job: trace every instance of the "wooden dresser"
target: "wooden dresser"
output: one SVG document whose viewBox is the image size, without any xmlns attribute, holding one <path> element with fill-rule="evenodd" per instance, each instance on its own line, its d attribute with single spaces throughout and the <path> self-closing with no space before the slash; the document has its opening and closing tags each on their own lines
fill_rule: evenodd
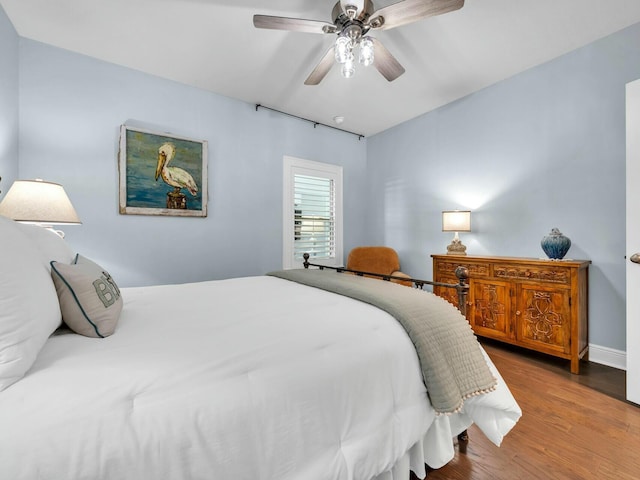
<svg viewBox="0 0 640 480">
<path fill-rule="evenodd" d="M 583 260 L 550 260 L 527 258 L 480 256 L 432 255 L 434 281 L 456 284 L 455 267 L 462 266 L 468 267 L 470 288 L 467 306 L 467 318 L 477 335 L 505 342 L 571 360 L 571 373 L 579 374 L 579 361 L 588 351 L 588 267 L 591 262 Z M 435 286 L 433 292 L 457 305 L 455 290 Z"/>
</svg>

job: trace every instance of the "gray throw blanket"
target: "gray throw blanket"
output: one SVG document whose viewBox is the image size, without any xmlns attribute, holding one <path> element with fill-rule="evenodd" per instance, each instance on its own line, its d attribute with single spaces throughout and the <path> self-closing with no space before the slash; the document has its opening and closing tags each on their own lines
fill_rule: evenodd
<svg viewBox="0 0 640 480">
<path fill-rule="evenodd" d="M 469 324 L 457 309 L 446 301 L 432 293 L 376 279 L 360 277 L 328 270 L 315 270 L 300 269 L 271 272 L 267 274 L 350 297 L 375 306 L 394 316 L 404 328 L 414 345 L 419 358 L 425 385 L 433 407 L 440 414 L 452 413 L 460 410 L 466 398 L 493 390 L 497 383 L 488 366 L 475 336 Z"/>
</svg>

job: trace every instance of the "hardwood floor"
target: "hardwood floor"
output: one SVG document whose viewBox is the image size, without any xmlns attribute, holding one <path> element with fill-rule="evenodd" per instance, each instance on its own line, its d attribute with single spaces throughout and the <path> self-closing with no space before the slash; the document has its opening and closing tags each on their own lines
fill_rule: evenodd
<svg viewBox="0 0 640 480">
<path fill-rule="evenodd" d="M 457 451 L 454 459 L 443 468 L 428 472 L 427 480 L 579 480 L 601 479 L 640 480 L 640 407 L 625 401 L 625 371 L 586 362 L 581 362 L 581 375 L 572 375 L 569 371 L 569 362 L 500 344 L 481 341 L 501 373 L 523 411 L 523 416 L 499 448 L 489 442 L 474 425 L 469 430 L 470 440 L 465 454 Z"/>
</svg>

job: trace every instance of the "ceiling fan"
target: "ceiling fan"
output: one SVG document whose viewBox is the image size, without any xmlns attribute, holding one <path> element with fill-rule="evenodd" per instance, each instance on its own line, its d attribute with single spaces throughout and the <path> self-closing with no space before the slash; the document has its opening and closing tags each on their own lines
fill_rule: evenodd
<svg viewBox="0 0 640 480">
<path fill-rule="evenodd" d="M 336 42 L 329 49 L 305 81 L 305 85 L 318 85 L 333 66 L 334 61 L 341 65 L 341 74 L 348 79 L 355 73 L 355 52 L 358 51 L 358 61 L 365 66 L 372 64 L 390 83 L 406 71 L 402 66 L 380 41 L 367 35 L 371 31 L 387 30 L 420 20 L 424 18 L 443 14 L 462 8 L 465 0 L 403 0 L 391 5 L 376 10 L 371 0 L 339 0 L 333 8 L 331 15 L 333 23 L 313 20 L 263 15 L 254 15 L 253 22 L 256 28 L 287 30 L 299 32 L 326 34 L 337 34 Z"/>
</svg>

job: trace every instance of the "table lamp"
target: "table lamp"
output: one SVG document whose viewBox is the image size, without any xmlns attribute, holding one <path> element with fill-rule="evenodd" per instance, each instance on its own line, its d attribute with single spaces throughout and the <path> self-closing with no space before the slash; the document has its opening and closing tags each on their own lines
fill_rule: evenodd
<svg viewBox="0 0 640 480">
<path fill-rule="evenodd" d="M 461 243 L 458 232 L 470 232 L 470 211 L 462 211 L 457 210 L 453 211 L 442 211 L 442 232 L 455 232 L 453 240 L 447 247 L 447 254 L 454 255 L 466 255 L 466 246 Z"/>
<path fill-rule="evenodd" d="M 61 225 L 82 224 L 63 187 L 59 184 L 36 179 L 37 180 L 16 180 L 9 189 L 0 203 L 0 214 L 21 223 L 37 224 L 49 229 L 64 238 L 63 231 L 53 229 L 52 225 Z"/>
</svg>

